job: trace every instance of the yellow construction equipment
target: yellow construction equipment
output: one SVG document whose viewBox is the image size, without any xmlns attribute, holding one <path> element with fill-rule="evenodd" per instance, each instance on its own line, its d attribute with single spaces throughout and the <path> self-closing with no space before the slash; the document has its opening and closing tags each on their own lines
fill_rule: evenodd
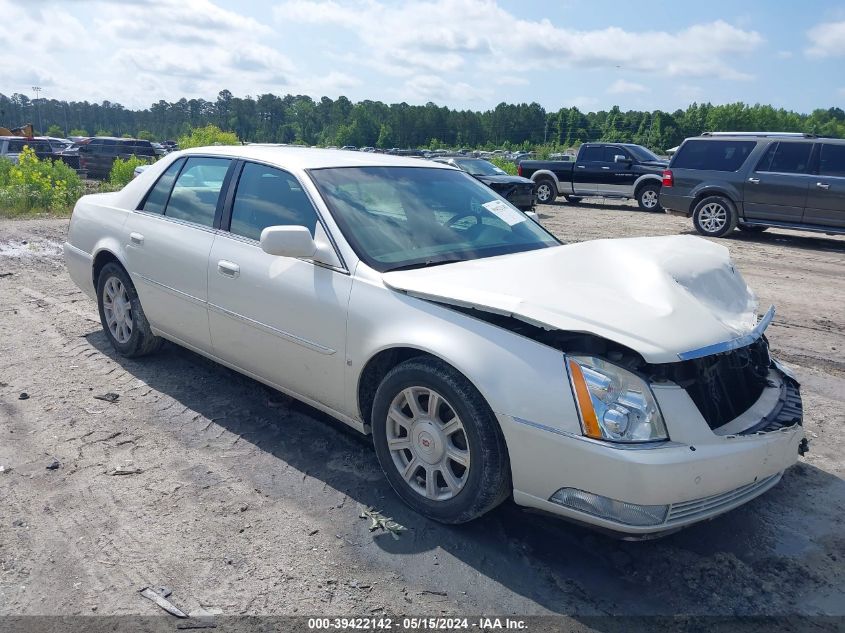
<svg viewBox="0 0 845 633">
<path fill-rule="evenodd" d="M 34 136 L 34 129 L 32 123 L 28 123 L 22 126 L 13 128 L 7 128 L 0 126 L 0 136 L 21 136 L 30 138 Z"/>
</svg>

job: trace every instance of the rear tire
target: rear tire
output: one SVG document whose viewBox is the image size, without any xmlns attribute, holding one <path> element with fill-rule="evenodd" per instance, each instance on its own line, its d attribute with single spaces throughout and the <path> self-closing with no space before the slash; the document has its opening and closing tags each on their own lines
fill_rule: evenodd
<svg viewBox="0 0 845 633">
<path fill-rule="evenodd" d="M 492 410 L 478 391 L 463 375 L 442 360 L 428 357 L 419 357 L 405 361 L 388 372 L 376 392 L 372 412 L 372 434 L 378 460 L 390 484 L 401 499 L 418 513 L 442 523 L 455 524 L 467 522 L 484 514 L 499 504 L 511 494 L 510 467 L 505 442 Z"/>
<path fill-rule="evenodd" d="M 129 276 L 123 267 L 111 261 L 103 267 L 99 275 L 97 285 L 97 298 L 100 317 L 104 332 L 116 351 L 124 357 L 138 357 L 158 351 L 164 340 L 154 335 L 142 309 L 136 290 Z"/>
<path fill-rule="evenodd" d="M 637 193 L 636 197 L 638 205 L 641 210 L 652 212 L 658 212 L 663 210 L 659 202 L 659 197 L 661 186 L 655 183 L 650 183 L 641 186 Z"/>
<path fill-rule="evenodd" d="M 724 196 L 713 195 L 705 197 L 696 204 L 693 213 L 693 222 L 696 229 L 700 234 L 710 237 L 722 237 L 730 233 L 737 227 L 738 221 L 736 210 L 732 202 Z"/>
<path fill-rule="evenodd" d="M 552 204 L 555 200 L 557 196 L 557 190 L 556 185 L 553 180 L 547 178 L 538 181 L 535 190 L 538 203 L 543 204 Z"/>
</svg>

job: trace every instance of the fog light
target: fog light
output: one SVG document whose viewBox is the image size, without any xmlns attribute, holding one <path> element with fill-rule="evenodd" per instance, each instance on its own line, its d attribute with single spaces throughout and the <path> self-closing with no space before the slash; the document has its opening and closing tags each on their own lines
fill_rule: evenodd
<svg viewBox="0 0 845 633">
<path fill-rule="evenodd" d="M 669 509 L 669 505 L 641 505 L 624 502 L 572 488 L 562 488 L 553 494 L 549 500 L 559 505 L 623 524 L 635 526 L 649 526 L 658 525 L 664 522 Z"/>
</svg>

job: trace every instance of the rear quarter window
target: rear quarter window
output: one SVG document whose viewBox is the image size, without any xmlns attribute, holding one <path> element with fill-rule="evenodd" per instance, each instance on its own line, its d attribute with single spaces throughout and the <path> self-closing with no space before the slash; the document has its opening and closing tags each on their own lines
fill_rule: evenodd
<svg viewBox="0 0 845 633">
<path fill-rule="evenodd" d="M 722 171 L 736 171 L 744 164 L 756 145 L 756 141 L 726 140 L 691 140 L 684 143 L 674 158 L 671 167 L 676 168 Z"/>
</svg>

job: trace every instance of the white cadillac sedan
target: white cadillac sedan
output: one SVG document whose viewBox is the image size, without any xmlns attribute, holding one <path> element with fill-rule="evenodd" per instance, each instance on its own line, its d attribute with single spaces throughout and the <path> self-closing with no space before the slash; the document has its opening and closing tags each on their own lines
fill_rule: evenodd
<svg viewBox="0 0 845 633">
<path fill-rule="evenodd" d="M 118 353 L 133 357 L 151 353 L 166 339 L 204 355 L 318 408 L 373 438 L 377 458 L 396 493 L 420 514 L 449 524 L 472 520 L 513 494 L 514 502 L 629 536 L 667 532 L 723 513 L 769 490 L 806 449 L 799 385 L 789 371 L 770 357 L 764 331 L 774 315 L 772 308 L 758 321 L 756 300 L 722 246 L 691 236 L 607 240 L 565 245 L 473 177 L 446 165 L 369 153 L 261 146 L 198 148 L 166 155 L 118 192 L 84 196 L 75 207 L 64 252 L 70 276 L 97 302 L 104 331 Z"/>
</svg>

